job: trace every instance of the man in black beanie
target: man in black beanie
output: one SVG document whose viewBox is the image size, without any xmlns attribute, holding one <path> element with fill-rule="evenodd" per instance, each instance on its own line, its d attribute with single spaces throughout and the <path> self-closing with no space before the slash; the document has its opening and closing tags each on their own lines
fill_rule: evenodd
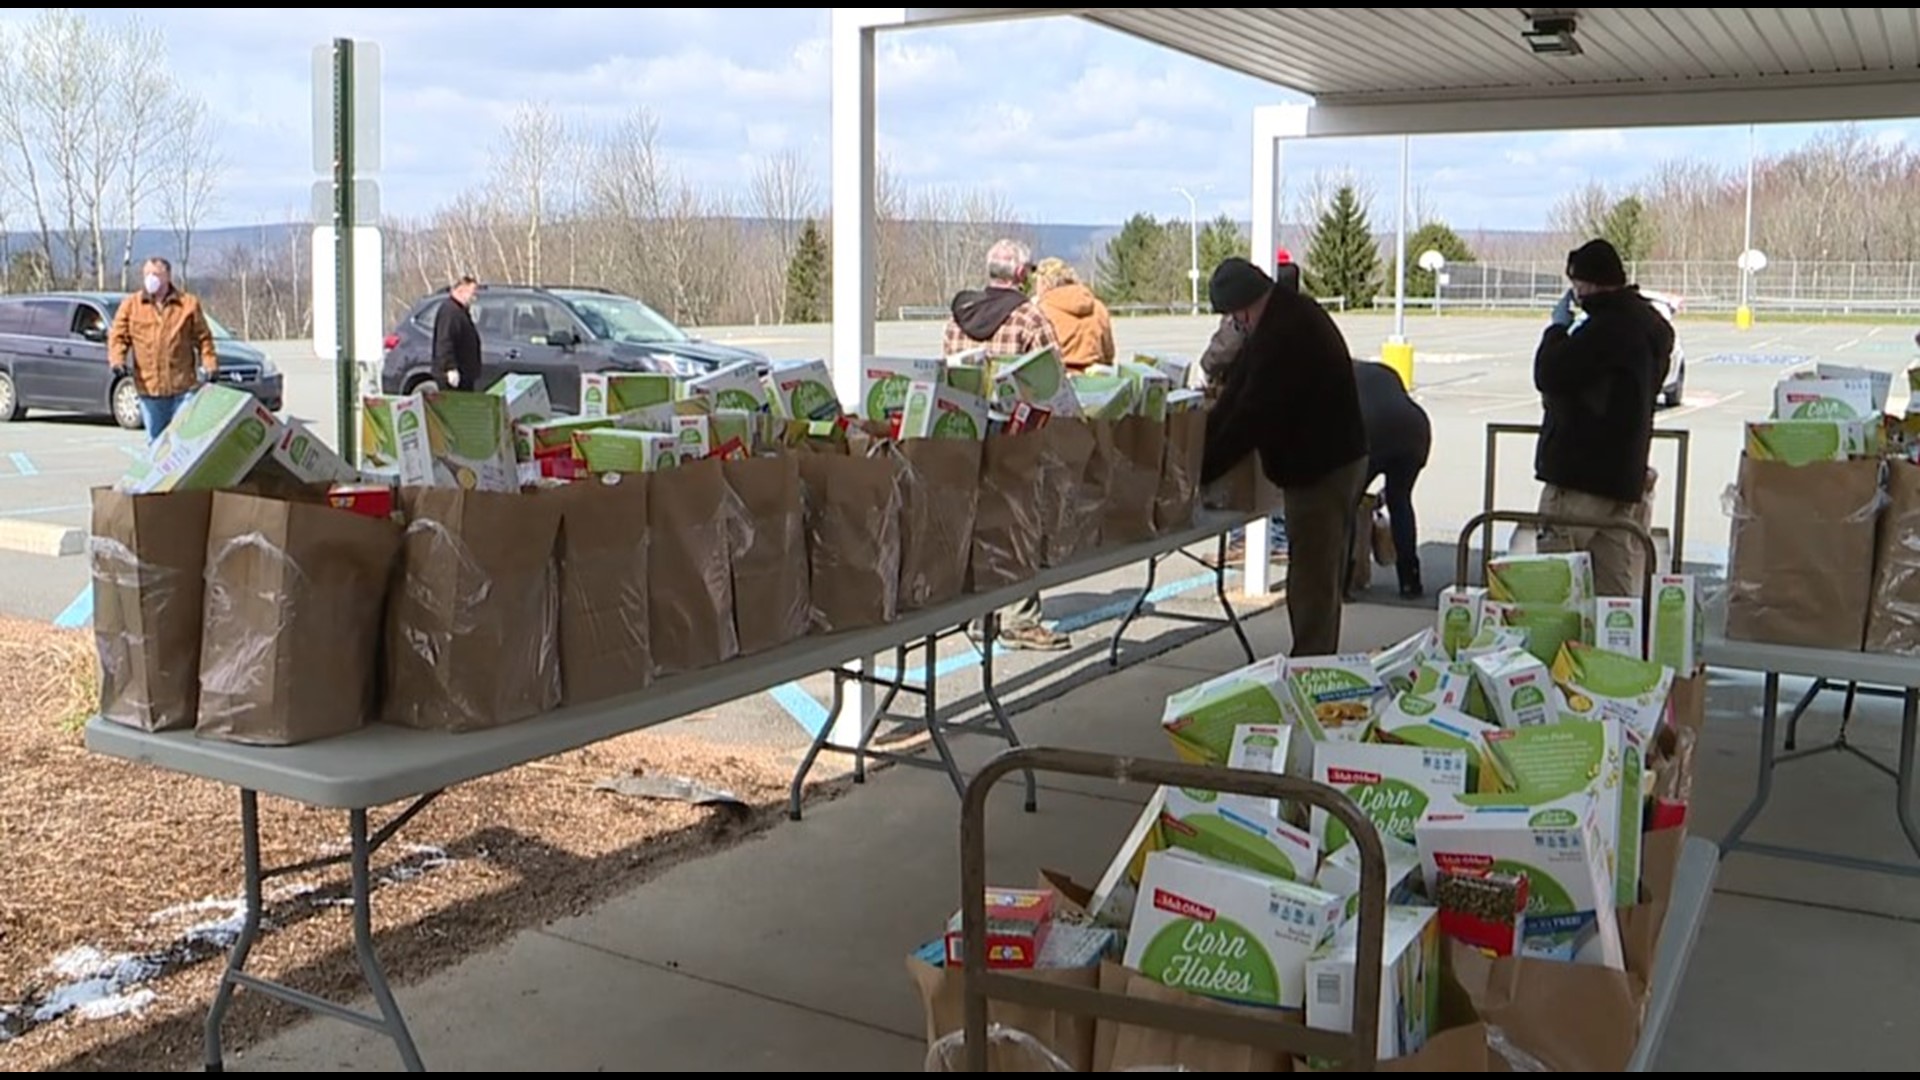
<svg viewBox="0 0 1920 1080">
<path fill-rule="evenodd" d="M 1648 523 L 1643 511 L 1649 479 L 1648 462 L 1656 400 L 1666 381 L 1675 336 L 1671 325 L 1628 282 L 1623 262 L 1612 244 L 1597 238 L 1569 253 L 1566 273 L 1572 285 L 1555 309 L 1535 356 L 1534 382 L 1543 399 L 1544 421 L 1536 457 L 1536 476 L 1544 485 L 1539 512 L 1546 516 Z M 1644 549 L 1628 530 L 1545 526 L 1540 531 L 1537 544 L 1541 552 L 1589 551 L 1592 558 L 1598 596 L 1640 596 L 1646 572 Z M 1573 308 L 1577 300 L 1586 319 L 1576 324 Z"/>
<path fill-rule="evenodd" d="M 1268 479 L 1283 491 L 1288 543 L 1287 607 L 1293 635 L 1292 656 L 1321 656 L 1339 653 L 1346 570 L 1356 504 L 1367 476 L 1368 447 L 1349 348 L 1336 324 L 1317 301 L 1295 290 L 1276 288 L 1272 278 L 1245 259 L 1229 258 L 1214 271 L 1209 290 L 1213 311 L 1227 316 L 1246 337 L 1236 359 L 1227 366 L 1219 398 L 1209 417 L 1201 481 L 1216 480 L 1255 452 Z"/>
</svg>

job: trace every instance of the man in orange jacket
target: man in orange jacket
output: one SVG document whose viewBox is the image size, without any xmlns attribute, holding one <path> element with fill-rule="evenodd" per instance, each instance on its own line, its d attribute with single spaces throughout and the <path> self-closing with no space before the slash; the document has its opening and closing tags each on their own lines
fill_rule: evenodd
<svg viewBox="0 0 1920 1080">
<path fill-rule="evenodd" d="M 119 306 L 108 336 L 108 361 L 116 375 L 131 366 L 149 443 L 157 439 L 189 396 L 218 372 L 218 358 L 212 333 L 197 296 L 178 290 L 172 283 L 170 262 L 157 256 L 144 262 L 144 289 L 125 298 Z"/>
</svg>

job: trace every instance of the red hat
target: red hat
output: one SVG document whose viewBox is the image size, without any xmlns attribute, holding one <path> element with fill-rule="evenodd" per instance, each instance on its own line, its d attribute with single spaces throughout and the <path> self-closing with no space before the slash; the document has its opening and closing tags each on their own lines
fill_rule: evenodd
<svg viewBox="0 0 1920 1080">
<path fill-rule="evenodd" d="M 1275 261 L 1276 265 L 1286 265 L 1292 263 L 1292 257 L 1290 251 L 1284 247 L 1276 248 Z"/>
</svg>

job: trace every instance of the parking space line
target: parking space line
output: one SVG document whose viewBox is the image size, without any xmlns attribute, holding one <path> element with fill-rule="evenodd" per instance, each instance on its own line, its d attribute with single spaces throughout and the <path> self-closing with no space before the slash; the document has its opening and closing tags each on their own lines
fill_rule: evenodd
<svg viewBox="0 0 1920 1080">
<path fill-rule="evenodd" d="M 1734 390 L 1723 395 L 1714 397 L 1696 404 L 1684 404 L 1679 408 L 1660 414 L 1660 420 L 1664 422 L 1721 406 L 1745 395 L 1746 390 Z"/>
<path fill-rule="evenodd" d="M 29 455 L 23 452 L 16 451 L 9 454 L 9 459 L 18 475 L 26 477 L 36 476 L 39 472 Z"/>
<path fill-rule="evenodd" d="M 21 509 L 7 509 L 3 512 L 5 517 L 21 517 L 64 512 L 89 508 L 90 504 L 84 503 L 53 506 L 34 507 Z"/>
<path fill-rule="evenodd" d="M 92 621 L 94 606 L 94 597 L 90 581 L 60 614 L 54 619 L 54 626 L 65 629 L 73 629 L 85 626 Z"/>
</svg>

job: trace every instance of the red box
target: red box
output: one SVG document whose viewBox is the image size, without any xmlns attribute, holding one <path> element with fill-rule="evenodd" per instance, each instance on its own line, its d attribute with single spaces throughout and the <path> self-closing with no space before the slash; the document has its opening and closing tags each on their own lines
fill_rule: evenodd
<svg viewBox="0 0 1920 1080">
<path fill-rule="evenodd" d="M 1015 407 L 1007 425 L 1007 433 L 1012 434 L 1038 431 L 1046 426 L 1051 417 L 1051 411 L 1025 402 L 1020 402 Z"/>
<path fill-rule="evenodd" d="M 1524 875 L 1495 874 L 1461 869 L 1441 870 L 1434 892 L 1439 907 L 1438 924 L 1443 935 L 1476 948 L 1489 956 L 1500 957 L 1513 955 L 1519 951 L 1529 894 L 1529 879 Z M 1454 891 L 1483 893 L 1483 902 L 1470 911 L 1452 902 Z M 1496 918 L 1479 912 L 1490 905 L 1487 901 L 1496 901 L 1504 916 Z"/>
<path fill-rule="evenodd" d="M 993 969 L 1029 969 L 1035 967 L 1052 921 L 1054 895 L 1051 890 L 989 889 L 986 900 L 988 968 Z M 949 920 L 946 938 L 946 964 L 953 967 L 963 966 L 963 938 L 960 913 L 955 913 Z"/>
<path fill-rule="evenodd" d="M 335 484 L 328 492 L 328 502 L 331 507 L 375 518 L 389 518 L 394 512 L 394 496 L 393 489 L 384 485 L 368 484 Z"/>
</svg>

